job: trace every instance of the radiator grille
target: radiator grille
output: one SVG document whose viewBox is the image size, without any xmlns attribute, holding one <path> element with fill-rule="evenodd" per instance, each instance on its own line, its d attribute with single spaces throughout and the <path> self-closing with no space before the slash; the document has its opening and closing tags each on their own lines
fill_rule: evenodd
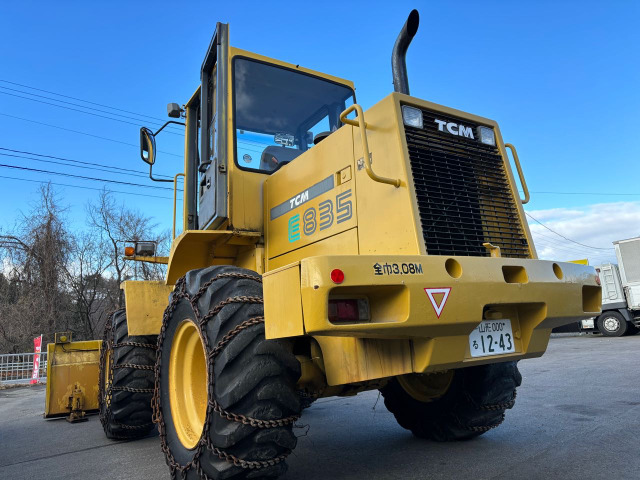
<svg viewBox="0 0 640 480">
<path fill-rule="evenodd" d="M 424 128 L 405 127 L 409 156 L 427 253 L 434 255 L 488 256 L 489 252 L 481 245 L 486 241 L 500 247 L 502 256 L 506 257 L 529 258 L 528 243 L 522 229 L 502 158 L 497 148 L 481 143 L 477 140 L 440 132 L 435 119 L 462 124 L 473 129 L 473 135 L 477 138 L 477 124 L 423 109 Z"/>
</svg>

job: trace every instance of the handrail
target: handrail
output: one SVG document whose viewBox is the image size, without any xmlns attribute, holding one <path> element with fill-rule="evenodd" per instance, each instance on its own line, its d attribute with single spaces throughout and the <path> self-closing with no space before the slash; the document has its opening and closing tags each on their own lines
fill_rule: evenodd
<svg viewBox="0 0 640 480">
<path fill-rule="evenodd" d="M 520 200 L 523 205 L 529 202 L 530 196 L 526 182 L 524 176 L 516 150 L 514 146 L 509 143 L 505 143 L 505 147 L 509 148 L 511 150 L 518 173 L 519 177 L 525 196 L 525 198 Z"/>
<path fill-rule="evenodd" d="M 173 209 L 173 221 L 172 236 L 172 240 L 175 239 L 176 223 L 176 214 L 177 192 L 177 180 L 179 176 L 185 177 L 185 173 L 177 173 L 174 177 L 173 181 L 174 185 Z"/>
<path fill-rule="evenodd" d="M 365 169 L 369 177 L 376 182 L 394 185 L 397 189 L 401 184 L 401 180 L 383 177 L 379 176 L 372 171 L 370 156 L 368 145 L 366 130 L 366 123 L 364 120 L 364 115 L 361 107 L 357 104 L 353 104 L 340 114 L 340 119 L 343 123 L 358 127 L 360 128 L 363 152 L 363 157 Z M 354 121 L 345 117 L 355 109 L 358 115 Z"/>
</svg>

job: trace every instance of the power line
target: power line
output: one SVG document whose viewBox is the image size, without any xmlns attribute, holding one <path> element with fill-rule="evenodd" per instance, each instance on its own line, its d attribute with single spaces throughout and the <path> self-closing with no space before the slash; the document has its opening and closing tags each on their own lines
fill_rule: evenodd
<svg viewBox="0 0 640 480">
<path fill-rule="evenodd" d="M 586 256 L 594 258 L 610 258 L 613 253 L 612 251 L 610 254 L 605 253 L 591 252 L 593 251 L 588 252 L 581 250 L 572 249 L 571 247 L 561 246 L 556 245 L 544 240 L 537 239 L 533 241 L 536 247 L 542 246 L 544 248 L 548 248 L 558 252 L 566 254 L 570 254 L 575 257 L 582 256 Z"/>
<path fill-rule="evenodd" d="M 615 258 L 613 255 L 609 256 L 603 255 L 578 255 L 555 250 L 546 250 L 549 248 L 545 246 L 539 246 L 537 249 L 539 259 L 568 261 L 574 261 L 583 258 L 588 259 L 591 264 L 596 264 L 610 262 L 615 263 Z"/>
<path fill-rule="evenodd" d="M 576 246 L 575 247 L 568 243 L 564 244 L 561 243 L 556 239 L 546 236 L 539 232 L 533 234 L 535 245 L 542 244 L 546 247 L 569 252 L 574 254 L 594 256 L 608 256 L 613 252 L 609 251 L 609 253 L 603 252 L 595 252 L 584 247 Z"/>
<path fill-rule="evenodd" d="M 240 144 L 246 143 L 238 139 L 239 150 L 241 149 L 244 151 L 255 152 L 253 153 L 262 154 L 264 151 L 264 149 L 260 150 L 258 150 L 252 147 L 240 146 Z"/>
<path fill-rule="evenodd" d="M 49 164 L 55 164 L 64 166 L 68 166 L 76 168 L 85 169 L 93 171 L 100 171 L 113 174 L 120 175 L 125 175 L 129 176 L 138 177 L 149 178 L 148 175 L 133 173 L 112 171 L 107 169 L 93 166 L 75 165 L 50 159 L 46 159 L 30 157 L 4 153 L 0 153 L 0 157 L 1 156 L 16 158 L 21 159 L 32 160 Z"/>
<path fill-rule="evenodd" d="M 100 191 L 104 189 L 91 187 L 61 183 L 52 182 L 48 181 L 41 181 L 32 179 L 28 179 L 16 177 L 6 176 L 0 175 L 0 178 L 22 181 L 37 183 L 42 184 L 48 184 L 75 188 L 91 190 Z M 132 192 L 127 192 L 111 190 L 108 192 L 130 195 L 162 199 L 173 200 L 173 197 L 166 197 L 148 194 L 144 194 Z"/>
<path fill-rule="evenodd" d="M 565 195 L 579 195 L 600 196 L 640 196 L 640 193 L 621 193 L 599 192 L 564 192 L 542 191 L 530 191 L 530 193 L 535 194 L 542 194 Z"/>
<path fill-rule="evenodd" d="M 106 108 L 113 110 L 151 119 L 156 120 L 155 124 L 160 125 L 165 123 L 165 119 L 123 109 L 51 91 L 3 79 L 0 79 L 1 82 L 28 89 L 46 93 L 57 96 L 74 100 L 81 102 Z M 531 191 L 531 193 L 536 194 L 565 195 L 584 195 L 607 196 L 640 196 L 640 193 L 622 193 L 600 192 L 568 192 L 546 191 Z M 38 97 L 53 101 L 109 114 L 114 113 L 65 101 L 15 89 L 8 87 L 0 86 L 3 89 Z M 242 143 L 260 148 L 269 145 L 255 140 L 243 140 L 239 139 L 237 143 Z M 140 120 L 133 117 L 123 116 L 127 118 L 138 121 Z M 167 128 L 177 128 L 173 124 Z M 181 156 L 167 152 L 161 152 L 172 155 Z M 36 100 L 25 97 L 19 97 L 35 101 Z M 257 154 L 263 152 L 254 150 Z M 114 120 L 118 120 L 109 117 L 105 117 Z M 61 127 L 52 126 L 56 129 Z M 25 119 L 21 119 L 27 121 L 32 121 Z M 79 133 L 85 134 L 82 132 L 74 132 Z M 245 147 L 248 151 L 250 148 Z M 89 113 L 84 111 L 81 113 Z M 43 124 L 49 126 L 53 125 Z M 128 144 L 134 146 L 138 145 Z"/>
<path fill-rule="evenodd" d="M 133 125 L 137 127 L 142 126 L 138 123 L 135 123 L 124 120 L 106 116 L 91 112 L 81 110 L 74 108 L 68 107 L 63 105 L 59 105 L 41 100 L 36 99 L 23 96 L 11 93 L 5 92 L 0 91 L 0 94 L 2 94 L 24 99 L 29 100 L 35 102 L 57 107 L 98 117 L 115 121 L 126 124 Z M 167 132 L 176 135 L 181 135 L 181 134 L 171 131 Z"/>
<path fill-rule="evenodd" d="M 534 239 L 534 243 L 537 247 L 542 246 L 545 248 L 550 248 L 562 252 L 570 253 L 576 256 L 580 256 L 587 253 L 586 252 L 569 247 L 556 245 L 557 244 L 547 243 L 549 242 L 544 240 L 538 239 Z"/>
<path fill-rule="evenodd" d="M 145 188 L 149 188 L 165 190 L 173 190 L 173 188 L 161 187 L 162 186 L 147 185 L 121 181 L 92 177 L 90 177 L 66 173 L 31 168 L 4 164 L 0 164 L 0 167 L 28 171 L 64 176 L 88 180 L 104 182 Z M 182 191 L 180 188 L 178 191 Z"/>
<path fill-rule="evenodd" d="M 595 255 L 596 253 L 591 250 L 600 250 L 609 252 L 613 251 L 613 248 L 594 247 L 580 243 L 566 237 L 561 236 L 569 242 L 570 242 L 579 246 L 580 247 L 571 247 L 570 244 L 563 244 L 558 242 L 554 240 L 549 237 L 544 236 L 539 233 L 535 233 L 534 236 L 538 237 L 539 236 L 544 238 L 547 243 L 551 243 L 551 247 L 569 250 L 575 253 L 576 252 L 581 252 L 587 254 L 591 254 Z M 540 241 L 541 237 L 537 240 Z M 545 228 L 547 227 L 543 225 Z"/>
<path fill-rule="evenodd" d="M 101 139 L 104 140 L 126 145 L 139 149 L 139 145 L 134 144 L 101 136 L 79 131 L 46 123 L 28 119 L 4 113 L 0 112 L 0 115 L 7 117 L 16 119 L 28 122 L 46 126 L 79 134 Z M 182 155 L 180 155 L 164 151 L 159 150 L 157 151 L 163 153 L 177 157 L 182 158 Z"/>
<path fill-rule="evenodd" d="M 0 82 L 6 83 L 46 93 L 78 101 L 111 109 L 140 116 L 157 120 L 164 122 L 165 120 L 161 118 L 155 117 L 134 112 L 90 101 L 54 92 L 10 81 L 2 79 L 0 79 Z"/>
<path fill-rule="evenodd" d="M 52 159 L 61 160 L 84 165 L 97 166 L 115 170 L 117 171 L 112 173 L 132 172 L 132 174 L 139 174 L 138 176 L 148 177 L 148 173 L 138 170 L 116 167 L 99 163 L 75 160 L 63 157 L 35 153 L 33 152 L 24 151 L 0 147 L 1 150 L 22 154 L 31 155 Z M 173 178 L 173 176 L 157 174 L 158 177 Z M 0 153 L 0 155 L 9 156 L 13 155 L 4 154 Z M 17 158 L 29 158 L 27 157 L 21 157 L 17 156 Z"/>
<path fill-rule="evenodd" d="M 570 249 L 575 252 L 578 251 L 588 251 L 583 247 L 575 246 L 571 246 L 571 245 L 556 237 L 552 237 L 551 235 L 547 235 L 541 232 L 535 232 L 535 237 L 543 238 L 548 242 L 552 243 L 554 245 L 558 246 L 558 248 L 563 248 Z"/>
<path fill-rule="evenodd" d="M 164 125 L 164 121 L 159 122 L 155 121 L 142 120 L 142 119 L 117 113 L 99 109 L 75 103 L 57 99 L 46 96 L 28 92 L 3 86 L 0 85 L 0 88 L 36 97 L 42 98 L 60 103 L 66 104 L 86 109 L 108 114 L 109 115 L 116 115 L 120 117 L 126 118 L 140 122 L 151 124 L 160 125 Z M 169 125 L 167 128 L 177 129 L 176 125 Z M 112 107 L 106 107 L 109 108 L 114 108 Z"/>
<path fill-rule="evenodd" d="M 571 239 L 557 232 L 544 224 L 532 216 L 527 212 L 525 212 L 526 215 L 546 229 L 570 242 L 589 248 L 599 250 L 613 250 L 613 247 L 607 248 L 599 247 L 595 247 L 584 244 Z"/>
</svg>

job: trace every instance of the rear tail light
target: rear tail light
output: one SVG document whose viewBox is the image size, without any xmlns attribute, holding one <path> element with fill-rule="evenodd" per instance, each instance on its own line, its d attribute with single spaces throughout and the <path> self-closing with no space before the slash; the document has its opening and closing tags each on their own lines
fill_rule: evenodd
<svg viewBox="0 0 640 480">
<path fill-rule="evenodd" d="M 360 298 L 356 299 L 330 299 L 328 306 L 328 315 L 330 323 L 351 323 L 366 322 L 370 321 L 369 301 L 365 298 Z"/>
</svg>

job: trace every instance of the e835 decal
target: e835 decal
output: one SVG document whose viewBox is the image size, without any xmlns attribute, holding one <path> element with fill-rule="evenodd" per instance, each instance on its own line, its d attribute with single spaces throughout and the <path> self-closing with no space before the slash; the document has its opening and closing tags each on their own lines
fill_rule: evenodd
<svg viewBox="0 0 640 480">
<path fill-rule="evenodd" d="M 335 198 L 335 202 L 330 199 L 320 202 L 317 209 L 314 207 L 307 208 L 302 214 L 296 214 L 291 217 L 288 222 L 288 238 L 289 242 L 294 242 L 300 240 L 302 233 L 306 236 L 312 236 L 316 231 L 320 231 L 330 228 L 334 223 L 339 224 L 352 218 L 353 210 L 351 198 L 352 195 L 351 188 L 339 194 Z"/>
</svg>

